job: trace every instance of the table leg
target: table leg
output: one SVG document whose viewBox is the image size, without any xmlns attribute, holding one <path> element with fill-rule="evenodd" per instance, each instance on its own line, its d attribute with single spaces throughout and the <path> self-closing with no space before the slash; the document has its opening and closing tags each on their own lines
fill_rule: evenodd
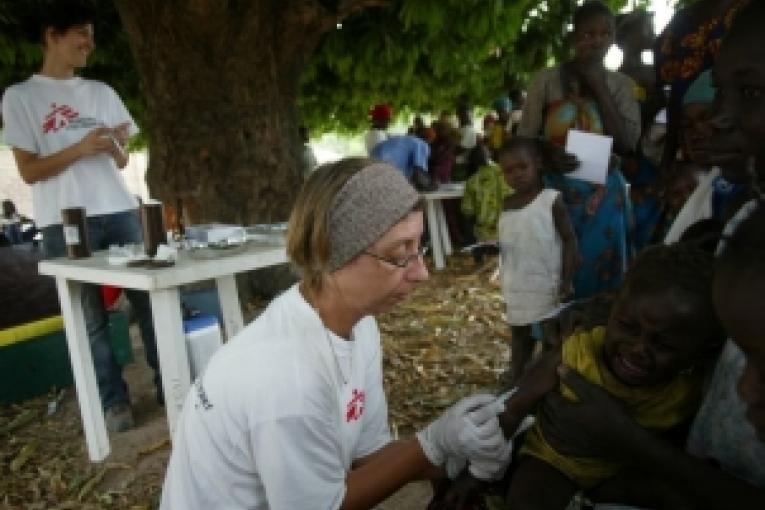
<svg viewBox="0 0 765 510">
<path fill-rule="evenodd" d="M 444 255 L 448 256 L 452 254 L 452 245 L 451 245 L 449 232 L 443 205 L 443 201 L 438 201 L 436 205 L 436 209 L 440 233 L 440 237 L 443 249 Z"/>
<path fill-rule="evenodd" d="M 99 462 L 105 459 L 110 452 L 110 446 L 100 399 L 90 345 L 84 318 L 82 303 L 82 286 L 79 282 L 71 281 L 57 276 L 56 281 L 69 352 L 89 457 L 91 461 Z"/>
<path fill-rule="evenodd" d="M 440 270 L 445 267 L 444 258 L 439 232 L 438 217 L 437 211 L 438 201 L 436 200 L 426 200 L 426 211 L 431 247 L 433 254 L 435 269 Z"/>
<path fill-rule="evenodd" d="M 183 406 L 184 401 L 190 386 L 190 375 L 189 360 L 183 328 L 179 292 L 177 288 L 150 291 L 150 297 L 157 342 L 158 351 L 169 431 L 172 436 Z"/>
<path fill-rule="evenodd" d="M 244 327 L 244 323 L 236 285 L 235 275 L 229 275 L 216 278 L 216 282 L 221 310 L 224 324 L 223 324 L 227 340 L 231 339 Z"/>
</svg>

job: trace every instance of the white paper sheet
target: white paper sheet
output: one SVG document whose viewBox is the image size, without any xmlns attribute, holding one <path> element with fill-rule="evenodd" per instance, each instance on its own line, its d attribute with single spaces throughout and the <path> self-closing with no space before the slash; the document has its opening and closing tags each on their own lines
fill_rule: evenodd
<svg viewBox="0 0 765 510">
<path fill-rule="evenodd" d="M 582 162 L 578 169 L 565 175 L 598 184 L 605 184 L 609 165 L 613 141 L 612 137 L 585 132 L 574 129 L 570 129 L 567 136 L 566 151 L 574 155 Z"/>
</svg>

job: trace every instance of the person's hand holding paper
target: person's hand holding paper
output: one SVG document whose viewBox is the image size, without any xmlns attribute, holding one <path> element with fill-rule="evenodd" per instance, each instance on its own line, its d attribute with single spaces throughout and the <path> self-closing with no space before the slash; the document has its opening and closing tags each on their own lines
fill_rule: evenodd
<svg viewBox="0 0 765 510">
<path fill-rule="evenodd" d="M 609 167 L 613 142 L 613 137 L 584 132 L 574 129 L 570 129 L 567 136 L 566 151 L 576 156 L 581 161 L 578 169 L 567 174 L 567 176 L 601 185 L 605 184 Z"/>
</svg>

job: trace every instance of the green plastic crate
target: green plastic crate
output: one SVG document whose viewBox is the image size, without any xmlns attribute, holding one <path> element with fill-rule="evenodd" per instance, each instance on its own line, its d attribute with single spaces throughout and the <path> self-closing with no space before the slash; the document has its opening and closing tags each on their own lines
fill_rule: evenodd
<svg viewBox="0 0 765 510">
<path fill-rule="evenodd" d="M 0 405 L 6 405 L 15 403 L 47 393 L 53 388 L 62 388 L 72 386 L 73 378 L 70 359 L 64 331 L 60 330 L 13 343 L 0 348 Z M 109 314 L 109 332 L 116 359 L 122 365 L 132 362 L 134 358 L 129 336 L 128 319 L 123 312 L 114 312 Z"/>
</svg>

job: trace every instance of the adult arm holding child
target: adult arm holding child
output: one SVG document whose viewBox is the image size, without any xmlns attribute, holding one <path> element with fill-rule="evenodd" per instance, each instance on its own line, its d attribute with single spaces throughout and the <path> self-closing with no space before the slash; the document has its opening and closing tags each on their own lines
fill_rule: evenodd
<svg viewBox="0 0 765 510">
<path fill-rule="evenodd" d="M 574 371 L 562 366 L 559 371 L 561 381 L 577 394 L 579 402 L 572 402 L 553 392 L 548 394 L 541 408 L 540 422 L 546 438 L 557 448 L 570 454 L 584 456 L 599 455 L 627 459 L 646 470 L 660 475 L 700 507 L 718 510 L 734 508 L 746 509 L 765 508 L 765 490 L 755 486 L 679 449 L 639 426 L 605 390 L 590 383 Z"/>
</svg>

